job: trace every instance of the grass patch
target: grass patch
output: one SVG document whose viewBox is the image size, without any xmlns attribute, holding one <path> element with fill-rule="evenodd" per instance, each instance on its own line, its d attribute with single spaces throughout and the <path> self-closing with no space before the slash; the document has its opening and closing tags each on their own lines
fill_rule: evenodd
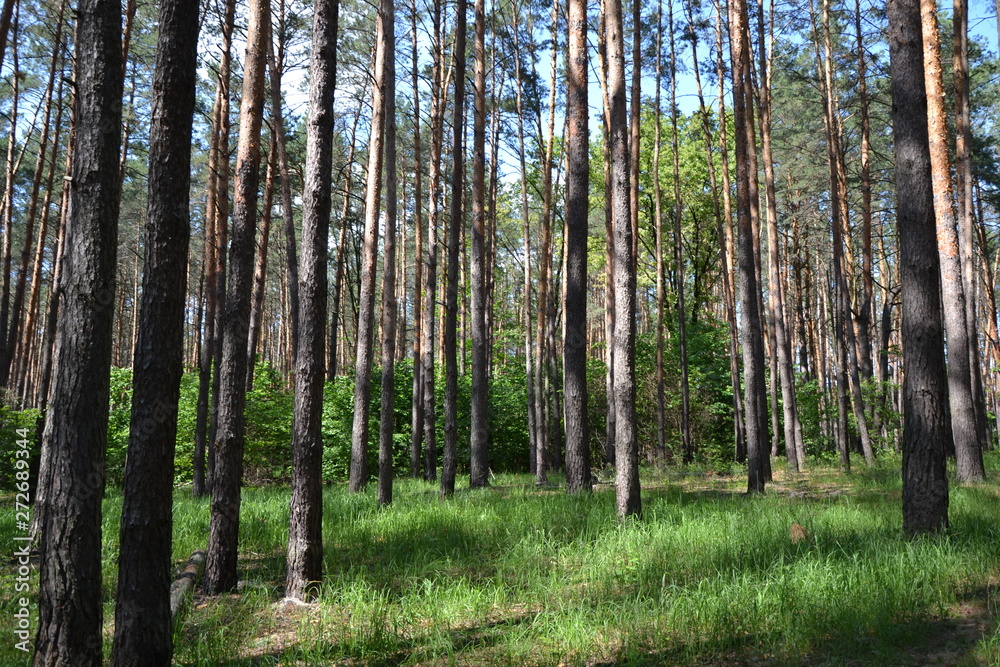
<svg viewBox="0 0 1000 667">
<path fill-rule="evenodd" d="M 538 490 L 528 476 L 501 475 L 490 488 L 439 499 L 435 485 L 398 479 L 393 506 L 378 508 L 373 492 L 351 496 L 342 485 L 326 488 L 324 498 L 325 580 L 316 604 L 305 606 L 281 603 L 287 534 L 288 488 L 245 488 L 241 524 L 241 593 L 213 598 L 196 598 L 175 629 L 175 663 L 183 665 L 371 664 L 550 665 L 640 664 L 907 665 L 936 660 L 943 664 L 1000 664 L 997 546 L 1000 528 L 1000 455 L 990 454 L 991 482 L 951 490 L 951 534 L 942 538 L 902 540 L 898 458 L 846 476 L 818 466 L 804 476 L 787 476 L 779 469 L 766 497 L 743 497 L 744 479 L 710 472 L 643 471 L 644 517 L 621 524 L 614 518 L 614 487 L 601 484 L 593 494 L 570 498 L 559 488 Z M 175 497 L 174 556 L 178 566 L 207 539 L 208 503 L 179 490 Z M 105 503 L 105 584 L 106 652 L 110 647 L 120 497 Z M 4 610 L 0 610 L 0 631 L 10 638 L 14 567 L 8 560 L 0 572 Z M 12 640 L 0 644 L 0 664 L 21 664 Z M 0 516 L 0 537 L 11 543 L 13 521 Z M 793 523 L 805 528 L 805 539 L 789 539 Z"/>
</svg>

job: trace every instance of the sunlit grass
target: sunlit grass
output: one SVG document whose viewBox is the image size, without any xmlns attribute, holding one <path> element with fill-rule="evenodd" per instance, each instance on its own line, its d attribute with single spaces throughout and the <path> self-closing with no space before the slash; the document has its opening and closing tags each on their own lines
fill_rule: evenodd
<svg viewBox="0 0 1000 667">
<path fill-rule="evenodd" d="M 463 664 L 467 665 L 644 664 L 839 664 L 912 665 L 947 648 L 946 662 L 1000 664 L 1000 633 L 996 630 L 1000 496 L 1000 456 L 991 454 L 989 483 L 951 490 L 950 536 L 917 540 L 901 539 L 899 459 L 842 475 L 834 469 L 815 467 L 804 476 L 790 476 L 778 467 L 775 484 L 764 498 L 743 496 L 744 480 L 697 471 L 645 471 L 642 518 L 619 524 L 614 514 L 614 487 L 599 484 L 594 493 L 570 498 L 559 487 L 538 490 L 529 476 L 499 476 L 488 490 L 462 490 L 443 500 L 434 484 L 398 479 L 392 507 L 377 507 L 373 490 L 353 496 L 338 484 L 324 489 L 324 581 L 314 605 L 282 604 L 289 492 L 284 487 L 244 488 L 241 527 L 241 591 L 237 594 L 193 600 L 175 631 L 177 664 Z M 180 490 L 175 495 L 174 558 L 178 565 L 207 541 L 208 503 Z M 105 615 L 110 639 L 120 499 L 109 498 L 105 506 Z M 805 539 L 793 541 L 788 532 L 793 523 L 805 528 Z M 8 645 L 0 647 L 0 664 L 13 655 Z M 0 535 L 13 535 L 11 523 L 0 521 Z M 972 622 L 985 632 L 956 632 Z M 4 569 L 5 604 L 11 575 Z"/>
</svg>

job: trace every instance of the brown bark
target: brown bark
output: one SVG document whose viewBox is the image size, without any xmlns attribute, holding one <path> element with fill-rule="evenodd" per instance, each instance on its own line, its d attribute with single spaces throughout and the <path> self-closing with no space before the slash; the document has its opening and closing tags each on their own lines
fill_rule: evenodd
<svg viewBox="0 0 1000 667">
<path fill-rule="evenodd" d="M 380 11 L 373 70 L 375 77 L 372 87 L 372 109 L 365 202 L 365 221 L 360 273 L 360 286 L 356 341 L 354 403 L 349 489 L 353 493 L 361 492 L 366 487 L 369 475 L 368 466 L 370 398 L 373 357 L 376 267 L 378 248 L 378 225 L 381 202 L 383 154 L 385 135 L 385 84 L 384 75 L 387 46 L 384 42 L 384 23 Z"/>
<path fill-rule="evenodd" d="M 458 345 L 457 336 L 459 301 L 459 275 L 461 256 L 460 233 L 464 223 L 464 202 L 465 162 L 463 134 L 466 60 L 467 0 L 457 0 L 454 56 L 455 60 L 455 78 L 453 134 L 451 209 L 447 238 L 447 278 L 445 298 L 444 338 L 442 348 L 445 366 L 444 418 L 441 484 L 440 491 L 443 496 L 450 496 L 454 492 L 457 463 L 457 453 Z"/>
<path fill-rule="evenodd" d="M 34 660 L 35 665 L 59 664 L 102 665 L 101 506 L 104 489 L 104 454 L 106 446 L 119 200 L 118 163 L 121 138 L 121 5 L 108 0 L 81 0 L 76 10 L 75 140 L 66 243 L 68 255 L 62 281 L 63 296 L 56 345 L 51 397 L 42 444 L 45 476 L 38 481 L 44 498 L 39 593 L 39 613 Z"/>
<path fill-rule="evenodd" d="M 934 209 L 940 265 L 944 323 L 949 348 L 955 351 L 948 356 L 948 396 L 956 460 L 956 477 L 959 482 L 980 481 L 985 478 L 981 449 L 978 441 L 969 349 L 972 343 L 966 317 L 966 302 L 961 263 L 960 246 L 952 203 L 951 175 L 940 50 L 940 39 L 936 4 L 922 0 L 920 4 L 923 41 L 924 82 L 927 98 L 927 126 Z"/>
<path fill-rule="evenodd" d="M 669 10 L 668 30 L 670 50 L 671 101 L 671 145 L 672 155 L 674 211 L 673 230 L 675 277 L 677 290 L 678 326 L 678 342 L 681 372 L 681 437 L 684 463 L 693 463 L 694 451 L 690 421 L 690 391 L 686 326 L 685 281 L 682 229 L 681 225 L 682 207 L 680 184 L 680 155 L 678 134 L 677 79 L 677 63 L 674 33 L 674 22 L 673 5 L 671 1 Z M 658 309 L 661 313 L 665 306 Z M 659 177 L 658 170 L 655 177 Z"/>
<path fill-rule="evenodd" d="M 331 212 L 333 101 L 336 79 L 339 0 L 321 0 L 314 5 L 307 128 L 306 165 L 303 192 L 303 233 L 302 242 L 299 338 L 295 361 L 295 399 L 293 416 L 291 500 L 285 595 L 294 598 L 309 599 L 315 594 L 323 575 L 322 504 L 322 416 L 327 295 L 327 255 L 329 225 Z"/>
<path fill-rule="evenodd" d="M 423 273 L 424 263 L 423 240 L 423 167 L 420 122 L 420 108 L 417 20 L 417 2 L 413 0 L 411 13 L 412 41 L 411 72 L 412 76 L 414 141 L 414 212 L 415 216 L 414 289 L 413 379 L 411 434 L 411 451 L 410 476 L 417 479 L 420 475 L 423 443 L 424 402 L 423 398 L 424 378 L 422 363 L 424 278 Z"/>
<path fill-rule="evenodd" d="M 589 199 L 589 145 L 588 108 L 587 5 L 585 0 L 569 0 L 567 7 L 567 177 L 565 233 L 566 257 L 564 301 L 563 382 L 566 441 L 566 483 L 569 494 L 590 491 L 592 486 L 587 398 L 586 358 L 587 294 L 587 255 Z"/>
<path fill-rule="evenodd" d="M 124 482 L 112 665 L 171 665 L 173 625 L 170 607 L 170 585 L 172 577 L 172 500 L 179 392 L 183 366 L 185 301 L 187 296 L 187 258 L 190 233 L 189 201 L 192 121 L 194 113 L 199 22 L 197 0 L 171 0 L 160 4 L 156 66 L 153 78 L 144 274 L 133 376 L 130 432 Z"/>
<path fill-rule="evenodd" d="M 905 406 L 903 434 L 903 531 L 908 535 L 946 531 L 948 527 L 948 486 L 946 474 L 945 444 L 951 437 L 945 404 L 947 390 L 942 335 L 939 258 L 937 253 L 928 136 L 927 96 L 925 95 L 920 0 L 890 0 L 887 4 L 889 35 L 894 151 L 896 160 L 897 216 L 900 245 L 900 268 L 902 283 L 902 333 L 905 374 L 903 396 Z"/>
<path fill-rule="evenodd" d="M 615 367 L 613 384 L 615 409 L 617 420 L 615 433 L 616 473 L 616 506 L 619 519 L 641 513 L 641 506 L 635 412 L 635 306 L 636 268 L 633 262 L 633 244 L 630 207 L 629 142 L 625 104 L 626 100 L 621 0 L 604 0 L 605 28 L 608 58 L 607 86 L 610 103 L 610 133 L 612 218 L 615 262 L 614 283 L 615 307 L 615 337 L 612 351 Z"/>
<path fill-rule="evenodd" d="M 382 303 L 381 324 L 382 334 L 379 467 L 378 472 L 378 501 L 382 506 L 392 502 L 395 372 L 395 354 L 397 318 L 396 279 L 397 189 L 396 176 L 396 126 L 394 0 L 382 0 L 379 10 L 380 29 L 379 38 L 384 42 L 385 58 L 380 77 L 385 90 L 385 150 L 386 204 L 383 262 Z"/>
<path fill-rule="evenodd" d="M 228 287 L 221 330 L 223 341 L 219 367 L 218 429 L 214 443 L 215 468 L 211 483 L 211 519 L 203 588 L 205 594 L 217 594 L 234 589 L 237 583 L 237 556 L 242 468 L 245 431 L 246 371 L 250 301 L 252 288 L 260 156 L 259 144 L 262 116 L 267 36 L 269 32 L 269 6 L 261 0 L 254 0 L 250 6 L 235 174 L 232 241 L 230 245 Z"/>
<path fill-rule="evenodd" d="M 731 51 L 737 176 L 737 218 L 740 285 L 739 300 L 741 309 L 743 356 L 745 379 L 744 402 L 747 444 L 748 480 L 748 493 L 763 493 L 766 479 L 767 437 L 767 413 L 765 401 L 763 334 L 760 317 L 760 291 L 755 263 L 752 203 L 756 172 L 751 166 L 751 154 L 754 144 L 752 90 L 750 79 L 750 57 L 746 7 L 742 0 L 736 0 L 729 5 L 730 47 Z"/>
<path fill-rule="evenodd" d="M 538 438 L 532 353 L 533 349 L 532 338 L 531 297 L 532 290 L 531 271 L 531 236 L 527 190 L 527 175 L 524 127 L 524 112 L 520 55 L 521 51 L 518 17 L 519 13 L 515 10 L 513 14 L 513 25 L 515 49 L 515 81 L 520 175 L 521 211 L 524 245 L 523 270 L 523 310 L 527 407 L 529 439 L 529 459 L 531 472 L 537 473 L 537 456 Z"/>
<path fill-rule="evenodd" d="M 798 412 L 791 342 L 791 334 L 789 330 L 784 285 L 781 276 L 780 240 L 777 216 L 777 199 L 771 129 L 771 80 L 770 57 L 764 43 L 764 19 L 762 13 L 758 17 L 758 31 L 761 51 L 759 62 L 759 100 L 762 160 L 765 184 L 765 196 L 768 250 L 768 289 L 774 339 L 771 352 L 774 363 L 772 371 L 777 368 L 782 400 L 785 450 L 790 472 L 801 472 L 804 468 L 804 455 L 801 459 L 799 454 L 805 451 L 802 436 L 802 428 Z"/>
<path fill-rule="evenodd" d="M 475 0 L 474 51 L 474 105 L 471 262 L 471 329 L 473 348 L 472 365 L 470 443 L 470 486 L 474 488 L 487 486 L 489 469 L 488 450 L 489 423 L 487 410 L 489 394 L 488 361 L 488 332 L 486 326 L 487 295 L 486 290 L 486 225 L 485 140 L 486 104 L 485 0 Z"/>
</svg>

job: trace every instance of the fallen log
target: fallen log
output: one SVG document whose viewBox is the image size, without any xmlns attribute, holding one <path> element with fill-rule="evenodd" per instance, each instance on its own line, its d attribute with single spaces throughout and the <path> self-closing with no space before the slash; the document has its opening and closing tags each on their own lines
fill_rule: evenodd
<svg viewBox="0 0 1000 667">
<path fill-rule="evenodd" d="M 201 575 L 205 562 L 206 555 L 204 551 L 198 550 L 192 554 L 180 576 L 172 583 L 170 590 L 170 601 L 171 618 L 174 622 L 189 592 L 193 589 Z"/>
</svg>

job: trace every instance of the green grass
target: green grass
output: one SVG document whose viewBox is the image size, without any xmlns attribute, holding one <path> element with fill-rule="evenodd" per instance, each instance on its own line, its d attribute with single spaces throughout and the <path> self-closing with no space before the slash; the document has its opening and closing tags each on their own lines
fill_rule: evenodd
<svg viewBox="0 0 1000 667">
<path fill-rule="evenodd" d="M 324 489 L 325 578 L 317 603 L 307 607 L 281 605 L 289 491 L 281 487 L 244 489 L 241 526 L 241 577 L 247 582 L 239 594 L 194 600 L 175 630 L 175 661 L 181 665 L 300 664 L 455 664 L 466 665 L 649 664 L 920 665 L 930 655 L 943 664 L 1000 664 L 1000 633 L 996 628 L 1000 541 L 1000 455 L 991 454 L 991 482 L 969 488 L 952 487 L 950 536 L 915 540 L 902 540 L 898 458 L 845 476 L 825 467 L 791 480 L 779 470 L 766 497 L 743 497 L 744 479 L 710 474 L 644 471 L 643 518 L 619 524 L 614 515 L 613 487 L 601 484 L 594 494 L 571 498 L 558 489 L 537 490 L 528 476 L 499 476 L 489 490 L 459 491 L 452 499 L 439 499 L 434 485 L 398 479 L 393 506 L 377 507 L 373 491 L 350 496 L 341 485 Z M 179 565 L 207 540 L 208 505 L 179 490 L 175 500 L 175 560 Z M 119 499 L 109 498 L 105 506 L 106 641 L 110 644 Z M 0 636 L 9 637 L 13 568 L 3 567 Z M 12 640 L 0 642 L 0 664 L 17 664 Z M 807 528 L 807 539 L 793 544 L 788 534 L 793 522 Z M 0 537 L 9 543 L 14 527 L 6 515 L 0 518 Z"/>
</svg>

